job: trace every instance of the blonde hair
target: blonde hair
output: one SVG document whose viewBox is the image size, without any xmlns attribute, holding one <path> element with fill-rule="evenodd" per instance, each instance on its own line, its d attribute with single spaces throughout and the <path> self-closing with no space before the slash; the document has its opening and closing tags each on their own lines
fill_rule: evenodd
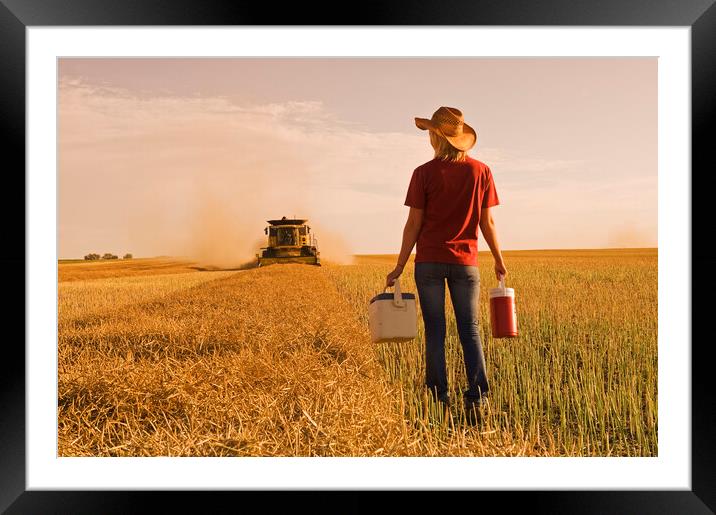
<svg viewBox="0 0 716 515">
<path fill-rule="evenodd" d="M 435 158 L 438 158 L 444 161 L 457 162 L 465 161 L 467 153 L 466 151 L 462 151 L 452 146 L 444 136 L 434 131 L 430 130 L 429 132 L 432 145 L 435 149 Z"/>
</svg>

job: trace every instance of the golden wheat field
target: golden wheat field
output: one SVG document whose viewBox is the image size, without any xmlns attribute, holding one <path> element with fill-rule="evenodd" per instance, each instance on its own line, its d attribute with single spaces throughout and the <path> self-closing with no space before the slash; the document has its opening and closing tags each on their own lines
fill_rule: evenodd
<svg viewBox="0 0 716 515">
<path fill-rule="evenodd" d="M 623 249 L 568 251 L 506 251 L 507 283 L 515 289 L 520 337 L 513 339 L 491 339 L 487 290 L 496 285 L 491 255 L 480 252 L 481 292 L 481 332 L 491 390 L 489 410 L 479 425 L 466 424 L 458 401 L 448 414 L 437 408 L 424 389 L 423 324 L 418 311 L 418 338 L 412 342 L 371 344 L 366 311 L 371 297 L 383 290 L 385 277 L 395 262 L 395 256 L 356 256 L 352 264 L 326 263 L 321 267 L 298 264 L 280 264 L 244 270 L 207 270 L 188 262 L 166 258 L 98 263 L 60 263 L 58 311 L 58 455 L 63 456 L 656 456 L 657 452 L 657 249 Z M 446 345 L 449 383 L 457 400 L 466 384 L 463 362 L 449 295 L 446 299 L 448 329 Z M 403 291 L 416 292 L 411 263 L 400 278 Z"/>
</svg>

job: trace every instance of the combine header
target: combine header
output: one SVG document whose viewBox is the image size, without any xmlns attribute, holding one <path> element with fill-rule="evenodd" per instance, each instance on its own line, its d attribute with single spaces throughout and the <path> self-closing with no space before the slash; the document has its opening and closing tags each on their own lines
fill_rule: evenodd
<svg viewBox="0 0 716 515">
<path fill-rule="evenodd" d="M 319 252 L 316 245 L 318 241 L 311 234 L 311 228 L 306 225 L 307 219 L 288 219 L 284 216 L 279 220 L 267 220 L 270 225 L 263 230 L 268 236 L 268 246 L 260 249 L 257 257 L 258 267 L 276 263 L 302 263 L 320 266 Z"/>
</svg>

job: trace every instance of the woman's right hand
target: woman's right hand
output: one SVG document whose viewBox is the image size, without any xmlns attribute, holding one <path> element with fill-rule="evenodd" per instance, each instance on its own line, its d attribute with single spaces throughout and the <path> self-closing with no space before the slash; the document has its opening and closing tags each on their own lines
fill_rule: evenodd
<svg viewBox="0 0 716 515">
<path fill-rule="evenodd" d="M 396 266 L 393 271 L 392 271 L 387 275 L 386 280 L 386 287 L 390 287 L 395 285 L 394 284 L 395 280 L 402 274 L 403 269 L 400 265 L 396 265 Z"/>
<path fill-rule="evenodd" d="M 497 279 L 499 282 L 501 276 L 503 277 L 507 275 L 507 270 L 505 266 L 503 261 L 496 261 L 495 264 L 495 271 Z"/>
</svg>

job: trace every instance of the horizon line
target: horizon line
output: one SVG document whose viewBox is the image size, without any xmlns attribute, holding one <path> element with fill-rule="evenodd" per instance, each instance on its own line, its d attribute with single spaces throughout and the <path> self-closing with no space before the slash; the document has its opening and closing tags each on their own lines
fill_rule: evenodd
<svg viewBox="0 0 716 515">
<path fill-rule="evenodd" d="M 533 252 L 556 251 L 584 251 L 607 250 L 659 250 L 657 245 L 652 247 L 596 247 L 562 248 L 519 249 L 502 249 L 502 252 Z M 355 256 L 392 256 L 399 255 L 399 252 L 389 253 L 380 252 L 378 253 L 362 252 L 364 253 L 353 253 L 348 255 Z M 187 258 L 187 256 L 155 255 L 153 256 L 136 256 L 125 260 L 138 259 L 176 258 Z M 84 257 L 58 257 L 57 261 L 68 260 L 80 260 L 84 261 Z M 490 250 L 480 250 L 477 254 L 491 254 Z M 123 261 L 126 259 L 120 258 L 115 260 L 97 260 L 100 261 Z M 411 257 L 417 255 L 413 251 L 410 255 Z"/>
</svg>

